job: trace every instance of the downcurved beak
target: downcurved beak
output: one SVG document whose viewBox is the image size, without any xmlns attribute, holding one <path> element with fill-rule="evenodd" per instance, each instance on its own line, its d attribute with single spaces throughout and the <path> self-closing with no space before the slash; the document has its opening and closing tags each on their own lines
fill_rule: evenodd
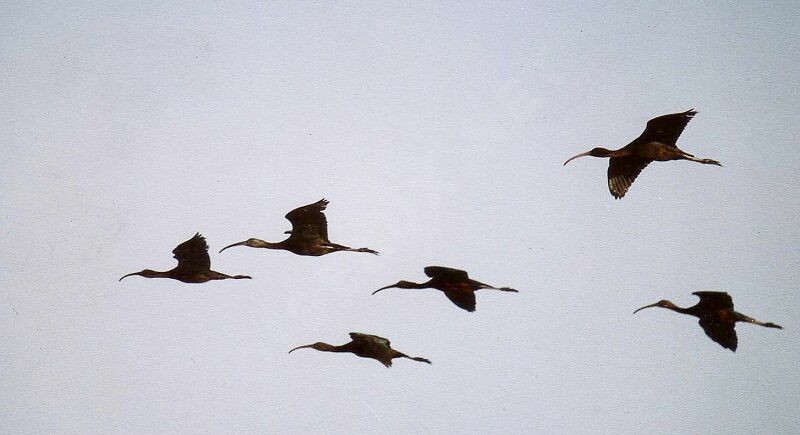
<svg viewBox="0 0 800 435">
<path fill-rule="evenodd" d="M 298 349 L 305 348 L 312 348 L 313 346 L 313 344 L 309 345 L 300 346 L 292 349 L 287 353 L 290 353 Z"/>
<path fill-rule="evenodd" d="M 136 275 L 140 275 L 140 272 L 136 272 L 134 273 L 130 273 L 123 276 L 119 279 L 119 281 L 123 281 L 121 280 L 127 277 Z"/>
<path fill-rule="evenodd" d="M 566 161 L 563 165 L 565 165 L 571 161 L 577 158 L 590 155 L 590 152 L 586 152 L 579 154 L 572 157 Z"/>
<path fill-rule="evenodd" d="M 640 308 L 634 311 L 633 314 L 635 314 L 640 311 L 646 308 L 654 307 L 658 306 L 658 303 L 654 303 Z"/>
<path fill-rule="evenodd" d="M 383 287 L 373 292 L 372 295 L 373 295 L 381 291 L 386 289 L 395 287 L 397 285 L 388 285 L 390 286 Z"/>
<path fill-rule="evenodd" d="M 240 242 L 229 245 L 223 248 L 219 251 L 220 253 L 227 249 L 235 246 L 246 245 L 246 241 L 242 241 L 244 242 Z"/>
</svg>

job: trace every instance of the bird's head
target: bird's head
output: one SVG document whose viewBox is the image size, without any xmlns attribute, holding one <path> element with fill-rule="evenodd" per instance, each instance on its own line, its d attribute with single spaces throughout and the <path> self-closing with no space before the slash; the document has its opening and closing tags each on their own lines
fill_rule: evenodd
<svg viewBox="0 0 800 435">
<path fill-rule="evenodd" d="M 333 348 L 333 346 L 329 344 L 321 342 L 317 342 L 312 344 L 301 346 L 292 349 L 287 353 L 290 353 L 296 350 L 304 348 L 310 348 L 321 351 L 327 351 Z"/>
<path fill-rule="evenodd" d="M 118 280 L 120 281 L 126 277 L 131 276 L 141 276 L 147 278 L 152 278 L 158 276 L 159 276 L 160 273 L 156 271 L 148 269 L 145 269 L 139 272 L 131 273 L 130 273 L 123 276 Z"/>
<path fill-rule="evenodd" d="M 227 249 L 236 246 L 260 247 L 260 243 L 264 243 L 261 240 L 253 238 L 251 238 L 244 241 L 232 244 L 227 246 L 223 248 L 219 251 L 220 253 Z"/>
<path fill-rule="evenodd" d="M 638 309 L 633 312 L 633 314 L 636 314 L 637 312 L 646 308 L 655 307 L 670 308 L 674 308 L 675 306 L 671 301 L 667 300 L 661 300 L 653 304 L 647 305 Z"/>
<path fill-rule="evenodd" d="M 380 288 L 372 293 L 373 295 L 383 290 L 391 288 L 400 288 L 405 289 L 418 288 L 418 284 L 413 282 L 402 280 L 394 284 Z"/>
<path fill-rule="evenodd" d="M 591 150 L 574 156 L 565 161 L 564 165 L 577 158 L 585 156 L 600 157 L 608 157 L 611 152 L 612 151 L 601 147 L 596 147 Z"/>
</svg>

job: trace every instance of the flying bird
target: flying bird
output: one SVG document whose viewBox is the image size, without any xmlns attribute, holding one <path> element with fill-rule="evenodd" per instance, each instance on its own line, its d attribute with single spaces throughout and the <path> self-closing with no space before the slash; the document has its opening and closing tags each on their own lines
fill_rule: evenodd
<svg viewBox="0 0 800 435">
<path fill-rule="evenodd" d="M 363 358 L 371 358 L 379 361 L 388 368 L 392 365 L 392 359 L 397 358 L 406 358 L 431 364 L 431 361 L 425 358 L 417 357 L 411 357 L 403 353 L 391 348 L 389 340 L 378 336 L 354 332 L 350 332 L 351 342 L 342 345 L 336 346 L 321 342 L 317 342 L 313 344 L 297 347 L 289 351 L 289 353 L 302 348 L 312 348 L 320 351 L 333 352 L 349 352 Z"/>
<path fill-rule="evenodd" d="M 784 329 L 779 325 L 768 322 L 762 322 L 735 311 L 732 299 L 726 292 L 706 291 L 700 291 L 692 293 L 701 299 L 695 306 L 687 308 L 678 307 L 668 300 L 661 300 L 656 303 L 639 308 L 634 313 L 649 307 L 660 307 L 669 309 L 679 313 L 691 315 L 699 318 L 699 323 L 708 337 L 722 346 L 735 352 L 739 343 L 735 329 L 736 322 L 747 322 L 770 328 Z"/>
<path fill-rule="evenodd" d="M 146 269 L 139 272 L 131 273 L 123 276 L 119 279 L 120 281 L 126 277 L 136 275 L 148 278 L 169 278 L 178 280 L 187 283 L 203 283 L 211 280 L 232 279 L 251 279 L 250 276 L 239 275 L 231 276 L 218 272 L 210 270 L 210 258 L 208 254 L 208 246 L 204 237 L 198 233 L 190 239 L 180 244 L 173 250 L 174 258 L 178 260 L 178 265 L 174 268 L 168 271 L 163 272 Z"/>
<path fill-rule="evenodd" d="M 424 273 L 432 279 L 424 283 L 417 283 L 401 280 L 395 284 L 380 288 L 371 294 L 373 295 L 382 290 L 390 288 L 415 289 L 433 288 L 442 291 L 448 299 L 457 306 L 470 312 L 474 312 L 476 307 L 475 291 L 481 289 L 491 289 L 509 292 L 518 292 L 517 290 L 506 287 L 498 288 L 470 279 L 466 271 L 446 267 L 434 266 L 424 267 Z"/>
<path fill-rule="evenodd" d="M 235 246 L 246 246 L 256 248 L 262 248 L 282 250 L 286 250 L 298 255 L 313 256 L 319 256 L 339 251 L 365 252 L 377 255 L 378 252 L 368 248 L 354 248 L 330 242 L 327 229 L 327 221 L 323 212 L 329 202 L 325 198 L 315 203 L 294 209 L 284 216 L 292 223 L 292 230 L 284 232 L 290 236 L 283 241 L 275 243 L 253 238 L 224 247 L 220 252 Z"/>
<path fill-rule="evenodd" d="M 698 113 L 692 109 L 685 112 L 664 115 L 649 120 L 643 133 L 627 145 L 617 150 L 610 150 L 598 147 L 584 153 L 579 154 L 567 160 L 564 165 L 581 156 L 605 157 L 609 158 L 608 179 L 609 192 L 617 199 L 622 198 L 641 171 L 649 164 L 654 161 L 688 160 L 704 164 L 722 166 L 720 162 L 710 159 L 702 159 L 681 150 L 677 147 L 676 142 L 687 124 Z"/>
</svg>

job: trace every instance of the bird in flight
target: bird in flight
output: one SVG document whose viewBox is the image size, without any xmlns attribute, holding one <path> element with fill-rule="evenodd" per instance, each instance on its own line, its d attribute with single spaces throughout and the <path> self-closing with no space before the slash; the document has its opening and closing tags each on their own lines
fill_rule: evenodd
<svg viewBox="0 0 800 435">
<path fill-rule="evenodd" d="M 584 153 L 579 154 L 567 160 L 564 165 L 581 156 L 605 157 L 609 158 L 608 177 L 608 184 L 610 192 L 616 199 L 622 198 L 641 171 L 649 164 L 654 161 L 688 160 L 704 164 L 722 166 L 720 162 L 711 159 L 697 158 L 693 155 L 679 149 L 676 144 L 679 137 L 690 120 L 698 113 L 692 109 L 685 112 L 669 114 L 654 118 L 647 122 L 647 126 L 642 134 L 627 145 L 617 150 L 610 150 L 598 147 Z"/>
<path fill-rule="evenodd" d="M 491 289 L 508 292 L 518 292 L 517 290 L 506 287 L 499 288 L 470 279 L 466 271 L 446 267 L 434 266 L 424 267 L 424 272 L 431 279 L 423 283 L 417 283 L 401 280 L 395 284 L 380 288 L 371 294 L 373 295 L 382 290 L 390 288 L 415 289 L 433 288 L 442 291 L 448 299 L 457 306 L 469 312 L 474 312 L 476 307 L 475 291 L 481 289 Z"/>
<path fill-rule="evenodd" d="M 700 298 L 699 302 L 692 307 L 684 308 L 679 307 L 667 300 L 661 300 L 656 303 L 639 308 L 634 313 L 649 307 L 660 307 L 672 310 L 680 313 L 694 316 L 699 318 L 699 323 L 708 337 L 722 346 L 735 352 L 738 345 L 738 340 L 735 328 L 736 322 L 746 322 L 770 328 L 783 329 L 780 325 L 768 322 L 762 322 L 735 311 L 732 298 L 726 292 L 706 291 L 699 291 L 692 293 Z"/>
<path fill-rule="evenodd" d="M 336 346 L 321 342 L 297 347 L 289 351 L 289 353 L 302 348 L 312 348 L 320 351 L 333 352 L 349 352 L 363 358 L 371 358 L 380 362 L 388 368 L 392 365 L 392 359 L 399 358 L 406 358 L 421 362 L 431 364 L 431 361 L 425 358 L 417 357 L 411 357 L 392 348 L 389 340 L 378 336 L 354 332 L 350 332 L 351 342 L 342 345 Z"/>
<path fill-rule="evenodd" d="M 210 270 L 210 258 L 208 254 L 208 246 L 204 237 L 198 233 L 190 239 L 180 244 L 173 250 L 174 258 L 178 260 L 178 264 L 175 268 L 164 272 L 145 269 L 139 272 L 131 273 L 123 276 L 118 280 L 120 281 L 126 277 L 136 275 L 148 278 L 169 278 L 178 280 L 187 283 L 203 283 L 211 280 L 232 279 L 251 279 L 251 276 L 239 275 L 232 276 Z"/>
<path fill-rule="evenodd" d="M 365 252 L 377 255 L 378 252 L 368 248 L 354 248 L 330 242 L 327 229 L 327 221 L 323 212 L 328 204 L 326 198 L 314 203 L 294 209 L 284 216 L 292 223 L 292 230 L 284 232 L 290 236 L 281 242 L 273 243 L 253 238 L 221 248 L 220 252 L 235 246 L 246 246 L 256 248 L 262 248 L 284 250 L 300 255 L 309 256 L 319 256 L 339 251 Z"/>
</svg>

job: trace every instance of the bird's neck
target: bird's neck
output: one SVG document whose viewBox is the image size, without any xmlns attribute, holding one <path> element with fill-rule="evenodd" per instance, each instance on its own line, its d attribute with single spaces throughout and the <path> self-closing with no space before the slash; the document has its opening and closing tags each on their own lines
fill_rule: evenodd
<svg viewBox="0 0 800 435">
<path fill-rule="evenodd" d="M 278 242 L 271 242 L 260 240 L 253 247 L 282 250 L 286 248 L 288 239 Z"/>
<path fill-rule="evenodd" d="M 692 315 L 696 315 L 695 311 L 691 308 L 684 308 L 673 304 L 668 305 L 663 308 L 666 308 L 679 313 L 684 314 Z"/>
</svg>

